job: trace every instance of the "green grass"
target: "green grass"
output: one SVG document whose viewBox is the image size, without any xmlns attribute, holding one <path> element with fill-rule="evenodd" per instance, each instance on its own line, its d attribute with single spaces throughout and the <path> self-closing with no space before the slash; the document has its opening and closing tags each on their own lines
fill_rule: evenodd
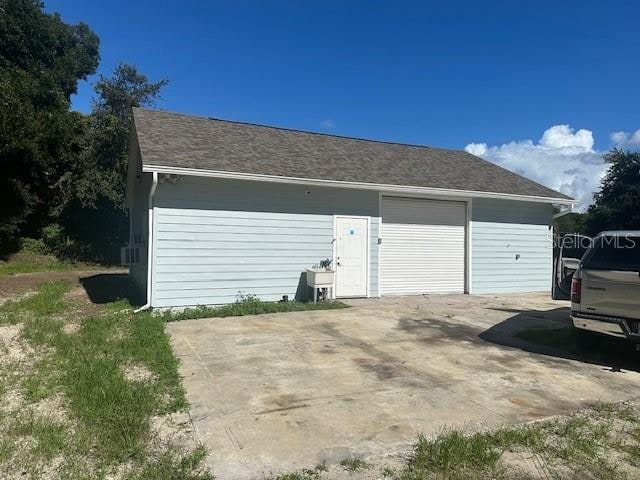
<svg viewBox="0 0 640 480">
<path fill-rule="evenodd" d="M 16 448 L 14 440 L 11 436 L 3 435 L 0 439 L 0 465 L 9 461 L 11 458 Z"/>
<path fill-rule="evenodd" d="M 474 469 L 484 473 L 495 469 L 500 456 L 499 444 L 489 435 L 481 434 L 466 436 L 461 432 L 456 430 L 452 430 L 443 433 L 434 439 L 428 439 L 421 435 L 414 449 L 414 453 L 411 460 L 411 474 L 408 478 L 421 478 L 430 473 L 450 475 L 454 478 L 466 478 Z"/>
<path fill-rule="evenodd" d="M 318 480 L 321 478 L 321 474 L 328 471 L 325 461 L 312 468 L 305 469 L 295 472 L 284 473 L 272 478 L 271 480 Z"/>
<path fill-rule="evenodd" d="M 182 452 L 178 449 L 169 447 L 165 449 L 161 452 L 152 456 L 145 461 L 143 467 L 129 477 L 132 480 L 146 480 L 150 479 L 159 480 L 213 480 L 214 478 L 203 466 L 204 459 L 206 458 L 206 449 L 200 446 L 191 452 Z"/>
<path fill-rule="evenodd" d="M 67 271 L 79 268 L 88 268 L 87 264 L 77 264 L 59 260 L 53 256 L 41 254 L 24 250 L 12 255 L 8 259 L 0 261 L 0 277 L 13 275 L 21 273 L 30 273 L 48 271 Z"/>
<path fill-rule="evenodd" d="M 81 347 L 65 359 L 70 362 L 64 378 L 66 394 L 72 411 L 92 433 L 101 456 L 108 462 L 124 460 L 142 453 L 149 435 L 149 418 L 155 411 L 155 398 L 153 390 L 144 385 L 136 384 L 127 381 L 116 363 L 111 359 L 100 356 L 92 356 L 89 350 L 74 344 L 71 348 Z"/>
<path fill-rule="evenodd" d="M 397 475 L 397 471 L 393 468 L 387 466 L 382 468 L 381 471 L 383 478 L 394 479 Z"/>
<path fill-rule="evenodd" d="M 56 390 L 56 386 L 59 381 L 56 372 L 50 370 L 51 359 L 47 355 L 44 358 L 38 361 L 34 367 L 33 371 L 22 377 L 22 392 L 28 402 L 33 403 L 38 402 L 53 395 Z"/>
<path fill-rule="evenodd" d="M 393 478 L 404 480 L 417 480 L 431 478 L 464 479 L 499 478 L 523 478 L 525 473 L 515 471 L 503 462 L 503 454 L 509 450 L 524 458 L 535 458 L 548 478 L 565 478 L 567 471 L 573 472 L 571 478 L 622 479 L 631 478 L 616 458 L 625 453 L 628 465 L 633 466 L 640 449 L 640 435 L 636 438 L 628 435 L 627 427 L 621 429 L 614 426 L 614 421 L 640 425 L 640 414 L 624 406 L 609 404 L 565 418 L 544 421 L 523 426 L 503 428 L 494 431 L 466 434 L 458 430 L 448 430 L 433 438 L 420 437 L 403 471 Z M 621 438 L 625 439 L 624 444 L 619 443 Z"/>
<path fill-rule="evenodd" d="M 90 317 L 82 320 L 80 331 L 74 334 L 65 334 L 62 329 L 63 322 L 52 319 L 44 319 L 26 324 L 24 336 L 35 344 L 53 347 L 56 353 L 51 365 L 61 370 L 60 383 L 73 413 L 90 430 L 102 456 L 108 461 L 121 461 L 142 453 L 149 438 L 149 418 L 153 415 L 175 411 L 187 407 L 177 368 L 177 362 L 171 351 L 163 320 L 148 313 L 133 317 L 130 311 L 120 313 L 111 313 L 98 317 Z M 132 363 L 140 363 L 157 375 L 157 382 L 129 382 L 124 375 L 122 367 Z"/>
<path fill-rule="evenodd" d="M 134 321 L 128 324 L 130 334 L 122 340 L 121 348 L 125 350 L 132 360 L 146 365 L 157 378 L 158 387 L 168 394 L 168 402 L 162 402 L 159 411 L 163 413 L 185 409 L 187 405 L 178 370 L 178 362 L 173 353 L 168 336 L 165 332 L 165 319 L 155 317 L 151 312 L 137 315 Z"/>
<path fill-rule="evenodd" d="M 219 307 L 213 307 L 201 306 L 193 308 L 188 308 L 181 311 L 163 311 L 158 314 L 166 321 L 174 321 L 203 318 L 215 318 L 250 315 L 285 312 L 306 311 L 336 309 L 348 308 L 348 305 L 338 301 L 327 301 L 315 303 L 295 301 L 283 302 L 268 302 L 262 301 L 252 296 L 239 296 L 238 300 L 231 304 Z"/>
<path fill-rule="evenodd" d="M 298 472 L 294 472 L 284 473 L 272 478 L 271 480 L 318 480 L 320 477 L 320 473 L 312 470 L 303 470 Z"/>
<path fill-rule="evenodd" d="M 65 301 L 65 294 L 72 286 L 66 282 L 50 282 L 38 286 L 33 295 L 0 306 L 0 323 L 23 324 L 22 335 L 40 355 L 18 383 L 26 402 L 37 402 L 57 394 L 62 395 L 72 427 L 35 416 L 29 422 L 22 417 L 8 428 L 10 438 L 34 437 L 37 447 L 28 452 L 21 452 L 22 463 L 35 479 L 39 475 L 30 457 L 45 458 L 61 454 L 68 460 L 61 468 L 67 478 L 101 478 L 113 466 L 125 463 L 134 465 L 131 478 L 147 478 L 201 480 L 212 478 L 201 465 L 206 453 L 203 449 L 185 452 L 174 446 L 165 446 L 160 450 L 150 448 L 156 442 L 150 426 L 151 417 L 184 410 L 187 406 L 178 370 L 178 363 L 171 349 L 163 318 L 148 311 L 134 315 L 131 308 L 122 302 L 109 306 L 103 314 L 82 318 L 70 317 L 66 312 L 71 311 Z M 129 365 L 138 365 L 152 373 L 151 378 L 144 381 L 132 381 L 126 378 L 124 371 Z M 16 455 L 9 442 L 0 443 L 0 461 Z M 63 329 L 66 322 L 80 323 L 80 329 L 69 334 Z M 82 467 L 85 458 L 91 458 L 92 468 Z M 69 438 L 84 439 L 80 443 L 64 440 Z M 6 419 L 0 419 L 0 427 L 7 428 Z"/>
<path fill-rule="evenodd" d="M 640 445 L 640 426 L 636 426 L 629 430 L 628 435 L 628 443 L 620 444 L 620 449 L 624 452 L 627 462 L 637 468 L 640 468 L 640 448 L 637 446 Z"/>
<path fill-rule="evenodd" d="M 52 418 L 46 417 L 36 416 L 30 413 L 24 413 L 13 421 L 9 428 L 9 434 L 21 437 L 30 437 L 34 439 L 36 444 L 30 453 L 46 460 L 50 460 L 63 451 L 67 443 L 67 439 L 71 434 L 67 425 Z"/>
<path fill-rule="evenodd" d="M 68 282 L 60 281 L 44 283 L 38 286 L 34 294 L 27 294 L 27 296 L 21 299 L 13 301 L 8 301 L 0 306 L 0 324 L 14 324 L 26 320 L 32 321 L 61 312 L 65 307 L 63 297 L 70 289 L 72 285 Z"/>
<path fill-rule="evenodd" d="M 340 461 L 340 465 L 342 466 L 345 471 L 353 473 L 353 472 L 357 472 L 369 469 L 372 466 L 364 460 L 357 458 L 347 458 Z"/>
</svg>

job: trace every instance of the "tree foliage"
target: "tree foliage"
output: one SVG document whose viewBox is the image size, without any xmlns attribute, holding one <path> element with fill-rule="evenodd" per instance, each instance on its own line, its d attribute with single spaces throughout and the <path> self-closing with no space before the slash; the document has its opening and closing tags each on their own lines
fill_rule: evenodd
<svg viewBox="0 0 640 480">
<path fill-rule="evenodd" d="M 554 234 L 561 236 L 570 233 L 586 233 L 586 228 L 585 224 L 587 215 L 583 213 L 572 212 L 562 216 L 554 220 Z"/>
<path fill-rule="evenodd" d="M 71 96 L 76 90 L 77 82 L 95 72 L 98 64 L 98 37 L 83 23 L 72 25 L 65 24 L 58 15 L 44 13 L 42 2 L 35 0 L 12 0 L 4 4 L 0 20 L 0 164 L 2 171 L 0 178 L 0 249 L 6 249 L 20 235 L 37 233 L 38 228 L 44 223 L 49 212 L 48 207 L 57 195 L 57 181 L 66 170 L 68 163 L 80 152 L 85 123 L 81 115 L 69 110 Z"/>
<path fill-rule="evenodd" d="M 629 229 L 640 229 L 640 152 L 634 152 L 615 149 L 604 155 L 605 161 L 609 164 L 609 168 L 601 183 L 601 187 L 594 197 L 594 202 L 588 210 L 586 221 L 587 232 L 592 235 L 604 230 Z"/>
<path fill-rule="evenodd" d="M 169 82 L 165 79 L 153 83 L 132 65 L 120 63 L 109 78 L 101 75 L 95 86 L 96 97 L 93 102 L 92 112 L 87 119 L 84 147 L 61 180 L 65 194 L 57 207 L 57 212 L 65 226 L 65 230 L 84 247 L 84 253 L 93 259 L 107 261 L 116 259 L 119 247 L 125 243 L 127 238 L 127 225 L 124 207 L 124 200 L 129 140 L 132 121 L 131 106 L 153 106 L 159 98 L 161 89 Z"/>
<path fill-rule="evenodd" d="M 118 206 L 123 207 L 129 139 L 132 124 L 131 107 L 152 106 L 158 101 L 161 89 L 169 82 L 165 79 L 152 83 L 146 76 L 138 72 L 135 66 L 127 64 L 120 64 L 115 69 L 111 77 L 101 76 L 95 87 L 96 95 L 89 121 L 88 144 L 83 154 L 83 172 L 91 171 L 95 177 L 77 188 L 77 198 L 85 205 L 94 205 L 100 196 L 104 196 Z"/>
<path fill-rule="evenodd" d="M 118 247 L 126 241 L 127 221 L 123 204 L 132 106 L 152 106 L 167 81 L 151 82 L 132 65 L 120 64 L 109 77 L 100 76 L 95 85 L 95 97 L 90 115 L 70 111 L 70 96 L 76 92 L 77 83 L 95 72 L 99 61 L 99 39 L 86 24 L 68 25 L 56 14 L 46 13 L 42 2 L 37 0 L 12 0 L 3 4 L 0 14 L 0 159 L 2 170 L 0 178 L 0 252 L 15 248 L 20 237 L 50 238 L 47 232 L 56 232 L 55 239 L 49 247 L 63 255 L 80 256 L 86 259 L 108 261 L 117 259 Z"/>
</svg>

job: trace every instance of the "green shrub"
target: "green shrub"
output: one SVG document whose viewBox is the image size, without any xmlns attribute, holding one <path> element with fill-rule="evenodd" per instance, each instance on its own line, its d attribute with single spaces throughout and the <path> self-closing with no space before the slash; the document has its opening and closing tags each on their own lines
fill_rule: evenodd
<svg viewBox="0 0 640 480">
<path fill-rule="evenodd" d="M 44 243 L 41 239 L 25 238 L 20 239 L 20 248 L 25 251 L 30 253 L 41 254 L 46 254 L 46 247 Z"/>
<path fill-rule="evenodd" d="M 58 224 L 50 224 L 42 229 L 42 241 L 45 247 L 45 253 L 52 254 L 59 258 L 63 259 L 76 261 L 84 258 L 88 258 L 88 253 L 89 247 L 83 243 L 70 239 L 64 228 Z"/>
<path fill-rule="evenodd" d="M 45 226 L 42 230 L 42 241 L 46 248 L 48 253 L 51 253 L 57 255 L 65 249 L 66 245 L 65 233 L 63 227 L 57 224 L 52 224 Z"/>
</svg>

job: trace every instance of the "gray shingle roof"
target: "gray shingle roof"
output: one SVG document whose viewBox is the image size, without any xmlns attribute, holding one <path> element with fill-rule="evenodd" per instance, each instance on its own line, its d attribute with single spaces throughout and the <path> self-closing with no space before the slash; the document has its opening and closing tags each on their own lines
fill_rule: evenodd
<svg viewBox="0 0 640 480">
<path fill-rule="evenodd" d="M 191 116 L 161 111 L 133 108 L 134 119 L 143 165 L 161 166 L 325 180 L 450 189 L 569 199 L 564 195 L 463 151 L 409 145 L 344 137 Z"/>
</svg>

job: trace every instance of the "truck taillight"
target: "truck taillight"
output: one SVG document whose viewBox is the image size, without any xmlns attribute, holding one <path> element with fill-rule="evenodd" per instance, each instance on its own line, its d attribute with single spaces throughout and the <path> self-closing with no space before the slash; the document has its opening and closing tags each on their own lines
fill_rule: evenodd
<svg viewBox="0 0 640 480">
<path fill-rule="evenodd" d="M 575 278 L 572 279 L 571 288 L 571 301 L 574 303 L 580 303 L 581 299 L 581 279 Z"/>
</svg>

